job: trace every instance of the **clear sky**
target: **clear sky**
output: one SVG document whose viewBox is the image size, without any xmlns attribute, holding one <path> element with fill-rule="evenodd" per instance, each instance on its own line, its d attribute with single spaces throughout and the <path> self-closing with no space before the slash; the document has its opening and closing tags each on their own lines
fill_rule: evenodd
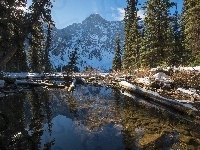
<svg viewBox="0 0 200 150">
<path fill-rule="evenodd" d="M 91 14 L 96 13 L 100 14 L 103 18 L 110 21 L 117 20 L 122 20 L 124 15 L 124 9 L 127 5 L 126 0 L 52 0 L 53 5 L 52 12 L 52 16 L 56 26 L 59 30 L 70 25 L 74 23 L 80 23 L 87 17 Z M 172 0 L 173 2 L 177 2 L 178 6 L 179 12 L 181 11 L 182 7 L 183 0 Z M 138 16 L 139 14 L 142 18 L 143 16 L 143 12 L 144 11 L 140 10 Z M 147 0 L 138 0 L 142 5 Z M 31 0 L 28 0 L 29 4 Z"/>
</svg>

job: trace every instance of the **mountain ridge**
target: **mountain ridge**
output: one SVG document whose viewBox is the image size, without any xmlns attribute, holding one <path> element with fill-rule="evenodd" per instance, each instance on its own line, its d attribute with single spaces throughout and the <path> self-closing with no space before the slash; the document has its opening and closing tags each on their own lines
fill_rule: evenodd
<svg viewBox="0 0 200 150">
<path fill-rule="evenodd" d="M 76 48 L 78 48 L 78 54 L 77 67 L 82 71 L 84 67 L 89 66 L 103 70 L 107 70 L 111 69 L 112 65 L 112 60 L 114 56 L 115 43 L 115 39 L 119 33 L 120 34 L 121 46 L 123 46 L 124 32 L 124 21 L 108 21 L 104 19 L 98 14 L 92 14 L 80 23 L 74 23 L 62 29 L 54 29 L 52 33 L 52 40 L 51 49 L 49 53 L 51 62 L 54 67 L 64 66 L 68 64 L 69 60 L 69 56 L 72 51 Z"/>
</svg>

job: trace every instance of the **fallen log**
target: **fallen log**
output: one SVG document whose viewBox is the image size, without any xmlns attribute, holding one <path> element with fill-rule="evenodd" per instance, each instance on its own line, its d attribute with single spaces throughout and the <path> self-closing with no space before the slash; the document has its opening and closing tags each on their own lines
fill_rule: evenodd
<svg viewBox="0 0 200 150">
<path fill-rule="evenodd" d="M 178 111 L 195 118 L 200 115 L 198 110 L 190 104 L 187 103 L 192 103 L 192 102 L 188 100 L 184 100 L 185 103 L 181 103 L 180 100 L 172 99 L 167 98 L 163 97 L 156 92 L 151 91 L 129 83 L 125 81 L 121 81 L 120 83 L 119 81 L 119 87 L 122 88 L 123 88 L 129 91 L 139 95 L 143 97 L 149 101 L 153 101 L 160 104 L 170 107 Z"/>
</svg>

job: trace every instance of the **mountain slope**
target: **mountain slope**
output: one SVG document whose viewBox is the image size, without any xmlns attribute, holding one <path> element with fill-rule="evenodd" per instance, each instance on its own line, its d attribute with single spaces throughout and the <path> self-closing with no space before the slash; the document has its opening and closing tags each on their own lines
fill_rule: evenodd
<svg viewBox="0 0 200 150">
<path fill-rule="evenodd" d="M 50 56 L 51 62 L 55 67 L 67 65 L 69 61 L 69 57 L 70 53 L 75 49 L 73 48 L 78 48 L 78 56 L 77 65 L 80 70 L 87 66 L 91 66 L 103 70 L 109 70 L 112 66 L 112 60 L 114 56 L 115 43 L 115 39 L 118 34 L 120 34 L 121 40 L 121 46 L 123 46 L 124 24 L 122 21 L 107 21 L 97 14 L 93 14 L 80 23 L 75 23 L 65 28 L 60 30 L 56 29 L 53 32 L 53 41 L 51 47 Z"/>
</svg>

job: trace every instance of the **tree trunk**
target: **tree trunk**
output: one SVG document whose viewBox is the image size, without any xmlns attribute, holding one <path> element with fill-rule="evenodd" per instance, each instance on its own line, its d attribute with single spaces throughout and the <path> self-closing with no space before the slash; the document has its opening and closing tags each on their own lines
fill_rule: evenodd
<svg viewBox="0 0 200 150">
<path fill-rule="evenodd" d="M 14 48 L 9 50 L 5 55 L 6 56 L 2 56 L 4 57 L 0 60 L 0 68 L 2 69 L 6 64 L 12 57 L 15 53 L 17 51 L 17 47 Z"/>
</svg>

